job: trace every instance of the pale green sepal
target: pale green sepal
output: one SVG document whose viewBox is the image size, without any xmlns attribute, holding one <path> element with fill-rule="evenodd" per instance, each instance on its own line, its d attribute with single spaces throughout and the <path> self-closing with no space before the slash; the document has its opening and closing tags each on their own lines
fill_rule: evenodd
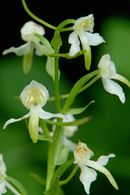
<svg viewBox="0 0 130 195">
<path fill-rule="evenodd" d="M 19 192 L 16 194 L 23 195 L 27 195 L 27 193 L 25 189 L 21 183 L 15 179 L 9 176 L 6 176 L 6 179 L 10 185 L 11 183 L 12 187 L 13 185 L 16 190 L 17 191 Z"/>
</svg>

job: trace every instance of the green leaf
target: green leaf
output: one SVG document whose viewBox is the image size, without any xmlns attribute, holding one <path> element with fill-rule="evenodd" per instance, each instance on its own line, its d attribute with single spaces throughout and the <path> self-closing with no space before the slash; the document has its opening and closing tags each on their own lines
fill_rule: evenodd
<svg viewBox="0 0 130 195">
<path fill-rule="evenodd" d="M 12 186 L 15 186 L 13 187 L 21 193 L 21 195 L 27 195 L 27 193 L 25 189 L 21 183 L 15 179 L 9 176 L 7 176 L 6 179 Z"/>
<path fill-rule="evenodd" d="M 69 108 L 74 101 L 76 97 L 79 93 L 82 87 L 91 79 L 99 73 L 99 70 L 96 70 L 84 76 L 77 81 L 71 90 L 69 95 L 66 101 L 65 102 L 63 109 L 63 113 L 64 112 L 68 111 Z"/>
<path fill-rule="evenodd" d="M 40 176 L 34 173 L 30 173 L 31 176 L 39 183 L 44 186 L 45 186 L 46 182 L 46 180 Z"/>
<path fill-rule="evenodd" d="M 80 114 L 85 110 L 87 109 L 90 104 L 94 103 L 96 102 L 92 100 L 92 101 L 88 103 L 85 107 L 76 108 L 72 108 L 67 111 L 67 113 L 74 115 Z"/>
</svg>

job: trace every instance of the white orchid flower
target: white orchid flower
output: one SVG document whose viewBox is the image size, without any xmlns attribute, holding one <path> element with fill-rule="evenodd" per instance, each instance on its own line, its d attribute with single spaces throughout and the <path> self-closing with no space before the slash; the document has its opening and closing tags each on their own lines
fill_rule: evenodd
<svg viewBox="0 0 130 195">
<path fill-rule="evenodd" d="M 118 189 L 116 182 L 110 172 L 104 167 L 108 162 L 109 158 L 111 158 L 115 157 L 115 154 L 110 154 L 106 156 L 100 156 L 97 161 L 90 160 L 90 159 L 94 154 L 87 146 L 85 143 L 79 142 L 74 152 L 75 164 L 79 164 L 78 165 L 80 168 L 81 169 L 80 180 L 82 183 L 84 187 L 86 193 L 89 194 L 90 192 L 90 187 L 92 182 L 96 180 L 97 174 L 95 170 L 99 171 L 105 175 L 108 179 L 115 189 Z"/>
<path fill-rule="evenodd" d="M 36 143 L 38 139 L 39 125 L 39 119 L 49 119 L 57 117 L 62 118 L 63 118 L 63 115 L 59 113 L 55 114 L 48 112 L 44 111 L 42 108 L 46 103 L 49 97 L 48 91 L 45 86 L 33 80 L 30 84 L 25 87 L 20 95 L 20 98 L 24 106 L 28 109 L 29 109 L 29 113 L 28 113 L 22 117 L 17 119 L 12 118 L 7 121 L 4 125 L 4 129 L 10 124 L 15 122 L 20 121 L 24 119 L 29 118 L 29 123 L 28 127 L 30 135 L 31 138 L 34 143 Z"/>
<path fill-rule="evenodd" d="M 46 47 L 39 44 L 39 40 L 37 36 L 35 35 L 39 35 L 41 36 L 45 34 L 45 31 L 43 27 L 37 24 L 32 21 L 29 21 L 25 23 L 21 29 L 21 37 L 26 43 L 18 47 L 12 47 L 3 51 L 3 55 L 7 54 L 12 52 L 19 56 L 24 56 L 23 59 L 23 68 L 25 73 L 27 73 L 29 72 L 31 68 L 33 55 L 34 49 L 36 49 L 36 52 L 34 52 L 38 55 L 43 55 L 41 51 L 41 50 L 46 52 Z"/>
<path fill-rule="evenodd" d="M 93 14 L 91 14 L 85 17 L 82 17 L 76 20 L 74 25 L 73 28 L 74 31 L 69 35 L 69 37 L 68 41 L 71 45 L 69 53 L 70 56 L 73 56 L 80 51 L 80 41 L 82 46 L 82 47 L 85 51 L 84 55 L 85 61 L 85 65 L 87 70 L 91 69 L 90 68 L 91 60 L 91 50 L 90 46 L 95 46 L 100 44 L 105 41 L 104 40 L 98 33 L 91 33 L 93 32 L 94 24 L 94 19 Z"/>
<path fill-rule="evenodd" d="M 7 192 L 7 189 L 5 188 L 7 188 L 11 191 L 16 195 L 22 195 L 9 183 L 6 179 L 7 175 L 6 174 L 6 166 L 3 160 L 3 156 L 4 155 L 0 154 L 0 195 L 1 195 Z"/>
<path fill-rule="evenodd" d="M 98 66 L 100 70 L 100 73 L 102 80 L 103 85 L 105 90 L 110 93 L 113 94 L 117 95 L 122 103 L 126 102 L 125 101 L 125 95 L 122 88 L 119 84 L 112 80 L 113 79 L 118 80 L 124 83 L 130 87 L 130 82 L 124 77 L 116 73 L 116 69 L 114 63 L 112 62 L 109 54 L 104 54 L 106 55 L 103 55 L 99 62 Z"/>
</svg>

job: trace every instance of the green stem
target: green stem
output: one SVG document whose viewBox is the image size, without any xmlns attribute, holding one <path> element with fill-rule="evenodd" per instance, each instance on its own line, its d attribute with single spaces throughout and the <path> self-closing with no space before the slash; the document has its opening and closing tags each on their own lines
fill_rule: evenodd
<svg viewBox="0 0 130 195">
<path fill-rule="evenodd" d="M 89 82 L 84 86 L 83 86 L 79 92 L 79 93 L 85 90 L 89 87 L 99 79 L 101 78 L 100 74 L 99 74 L 95 77 Z"/>
<path fill-rule="evenodd" d="M 22 0 L 22 4 L 24 8 L 24 9 L 30 17 L 31 17 L 38 22 L 54 30 L 56 29 L 56 27 L 46 22 L 38 17 L 30 11 L 25 1 L 26 0 Z"/>
<path fill-rule="evenodd" d="M 74 176 L 79 168 L 78 166 L 75 166 L 73 170 L 69 176 L 65 179 L 61 181 L 59 181 L 60 186 L 63 185 L 64 185 L 70 181 Z"/>
<path fill-rule="evenodd" d="M 62 136 L 63 132 L 60 128 L 61 127 L 57 126 L 54 132 L 53 140 L 50 144 L 49 142 L 48 158 L 47 174 L 46 190 L 47 191 L 49 189 L 53 175 L 55 171 L 56 161 L 56 159 L 59 154 L 59 149 L 61 148 L 60 145 L 60 140 L 62 139 L 63 135 Z M 60 123 L 62 119 L 58 119 L 58 120 Z"/>
<path fill-rule="evenodd" d="M 53 25 L 41 19 L 31 12 L 28 7 L 25 1 L 26 0 L 22 0 L 22 4 L 24 8 L 24 9 L 30 17 L 37 21 L 38 22 L 46 26 L 51 29 L 56 30 L 56 27 Z M 62 28 L 62 32 L 71 31 L 74 29 L 72 27 L 68 27 L 63 29 Z M 73 21 L 75 21 L 74 19 Z"/>
</svg>

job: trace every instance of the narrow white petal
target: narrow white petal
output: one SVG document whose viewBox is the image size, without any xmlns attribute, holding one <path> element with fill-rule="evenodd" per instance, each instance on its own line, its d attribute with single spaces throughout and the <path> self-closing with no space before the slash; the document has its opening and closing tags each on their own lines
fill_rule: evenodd
<svg viewBox="0 0 130 195">
<path fill-rule="evenodd" d="M 99 171 L 105 175 L 113 186 L 114 188 L 118 190 L 118 188 L 117 184 L 115 180 L 111 174 L 106 168 L 102 166 L 98 163 L 94 161 L 90 160 L 89 159 L 87 163 L 86 164 L 86 165 L 95 169 Z"/>
<path fill-rule="evenodd" d="M 90 192 L 90 187 L 92 182 L 96 180 L 97 175 L 96 171 L 92 169 L 87 167 L 88 166 L 85 166 L 81 167 L 81 169 L 80 180 L 84 186 L 85 191 L 88 195 Z"/>
<path fill-rule="evenodd" d="M 6 184 L 7 188 L 11 191 L 16 195 L 21 195 L 21 193 L 20 193 L 8 182 L 6 182 Z"/>
<path fill-rule="evenodd" d="M 106 156 L 101 155 L 103 156 L 101 156 L 97 159 L 97 163 L 103 166 L 104 166 L 108 163 L 109 159 L 110 158 L 116 157 L 115 156 L 115 154 L 110 154 Z"/>
<path fill-rule="evenodd" d="M 30 113 L 27 114 L 22 117 L 17 119 L 13 118 L 12 118 L 7 121 L 6 122 L 4 125 L 3 129 L 5 129 L 9 124 L 20 121 L 29 117 Z"/>
<path fill-rule="evenodd" d="M 39 111 L 39 116 L 41 119 L 45 119 L 45 120 L 53 118 L 62 118 L 65 116 L 60 113 L 56 113 L 56 114 L 44 111 L 41 107 L 40 113 Z"/>
<path fill-rule="evenodd" d="M 79 41 L 77 33 L 74 31 L 69 35 L 69 37 L 68 41 L 71 45 L 69 53 L 70 56 L 72 56 L 79 52 L 80 50 L 80 41 Z"/>
<path fill-rule="evenodd" d="M 94 34 L 87 32 L 85 32 L 88 40 L 89 45 L 94 46 L 96 46 L 104 42 L 105 42 L 102 36 L 101 36 L 97 33 L 92 33 Z"/>
<path fill-rule="evenodd" d="M 29 42 L 25 44 L 24 44 L 19 47 L 12 47 L 8 49 L 4 50 L 2 54 L 5 55 L 9 53 L 14 53 L 18 56 L 22 56 L 29 53 L 31 49 L 32 46 L 30 42 Z"/>
<path fill-rule="evenodd" d="M 121 86 L 114 81 L 109 79 L 102 78 L 103 85 L 105 90 L 111 94 L 117 95 L 122 103 L 126 102 L 125 101 L 125 95 Z"/>
</svg>

